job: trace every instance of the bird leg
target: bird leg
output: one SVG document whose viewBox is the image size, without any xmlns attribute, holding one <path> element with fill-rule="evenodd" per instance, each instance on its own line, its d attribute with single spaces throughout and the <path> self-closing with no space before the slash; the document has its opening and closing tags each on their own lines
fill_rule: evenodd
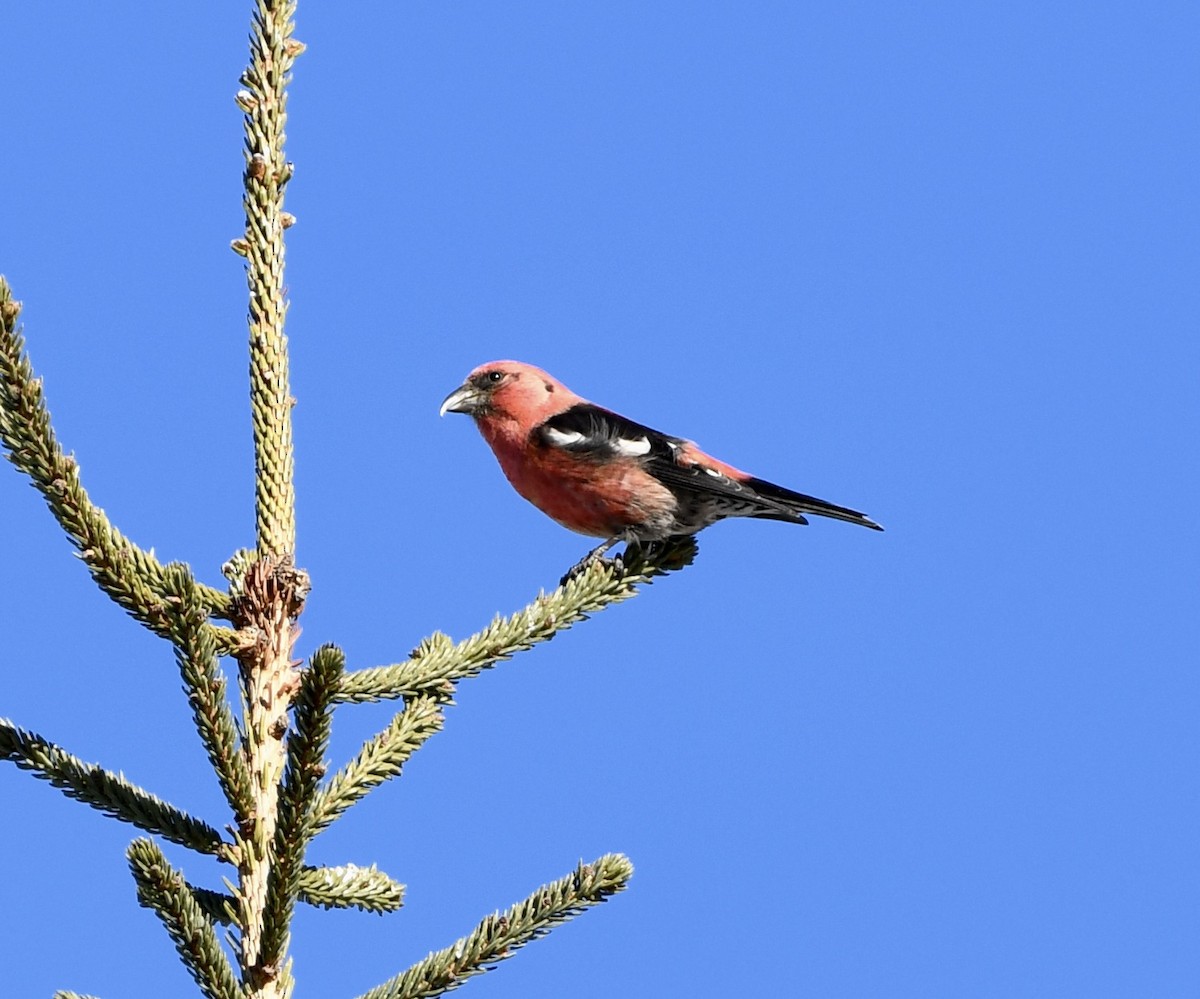
<svg viewBox="0 0 1200 999">
<path fill-rule="evenodd" d="M 610 538 L 592 550 L 568 570 L 562 577 L 560 581 L 560 586 L 564 586 L 594 564 L 602 561 L 617 566 L 621 565 L 621 556 L 616 556 L 610 560 L 602 558 L 621 538 Z"/>
</svg>

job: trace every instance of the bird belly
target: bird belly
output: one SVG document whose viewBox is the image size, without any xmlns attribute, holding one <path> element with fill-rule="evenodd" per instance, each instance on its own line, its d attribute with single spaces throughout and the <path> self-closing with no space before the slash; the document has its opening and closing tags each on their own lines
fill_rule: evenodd
<svg viewBox="0 0 1200 999">
<path fill-rule="evenodd" d="M 655 540 L 678 533 L 674 514 L 676 501 L 672 492 L 643 470 L 637 461 L 594 461 L 575 455 L 564 455 L 548 449 L 531 460 L 526 455 L 523 461 L 499 461 L 515 491 L 565 528 L 587 536 L 633 540 Z"/>
</svg>

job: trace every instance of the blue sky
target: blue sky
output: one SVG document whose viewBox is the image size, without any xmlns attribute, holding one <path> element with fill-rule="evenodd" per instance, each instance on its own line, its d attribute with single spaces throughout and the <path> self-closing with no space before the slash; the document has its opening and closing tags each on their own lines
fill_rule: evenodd
<svg viewBox="0 0 1200 999">
<path fill-rule="evenodd" d="M 1182 4 L 746 3 L 301 4 L 288 150 L 295 163 L 288 267 L 301 561 L 314 579 L 300 651 L 338 641 L 355 668 L 397 660 L 434 628 L 461 638 L 529 601 L 589 547 L 513 495 L 467 419 L 435 416 L 440 399 L 478 362 L 509 356 L 543 365 L 580 393 L 777 482 L 867 511 L 888 528 L 882 536 L 842 524 L 725 523 L 705 532 L 695 566 L 460 689 L 457 707 L 400 781 L 376 792 L 312 847 L 316 863 L 374 862 L 410 887 L 406 909 L 389 917 L 303 911 L 295 929 L 297 996 L 355 996 L 587 858 L 622 850 L 637 867 L 631 889 L 464 987 L 477 997 L 722 995 L 1163 997 L 1195 995 L 1200 972 L 1196 517 L 1198 193 L 1196 8 Z M 0 266 L 26 304 L 26 333 L 59 430 L 94 498 L 132 539 L 218 583 L 221 562 L 254 539 L 242 263 L 227 247 L 240 230 L 241 119 L 232 99 L 244 61 L 248 4 L 7 8 L 0 15 L 5 128 Z M 219 824 L 227 817 L 193 731 L 170 652 L 98 595 L 33 491 L 10 469 L 0 480 L 8 553 L 0 563 L 6 650 L 0 712 Z M 0 952 L 10 995 L 45 996 L 58 987 L 130 999 L 191 989 L 156 918 L 136 906 L 122 851 L 135 834 L 10 767 L 0 770 Z M 343 709 L 334 723 L 337 762 L 387 722 L 388 707 Z M 219 887 L 217 866 L 170 849 L 191 879 Z"/>
</svg>

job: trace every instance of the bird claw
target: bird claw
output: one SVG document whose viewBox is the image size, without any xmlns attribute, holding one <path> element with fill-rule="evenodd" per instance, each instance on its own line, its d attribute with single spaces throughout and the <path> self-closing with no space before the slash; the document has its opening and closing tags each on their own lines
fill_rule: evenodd
<svg viewBox="0 0 1200 999">
<path fill-rule="evenodd" d="M 650 577 L 681 569 L 691 564 L 698 551 L 697 543 L 693 535 L 681 535 L 659 540 L 628 543 L 623 553 L 607 558 L 603 557 L 609 546 L 603 545 L 591 551 L 581 559 L 562 576 L 559 586 L 564 586 L 597 563 L 611 566 L 618 577 L 628 574 L 646 574 Z"/>
<path fill-rule="evenodd" d="M 596 564 L 611 566 L 619 576 L 624 573 L 624 561 L 622 553 L 608 558 L 603 557 L 607 546 L 602 546 L 588 553 L 567 571 L 560 579 L 560 586 L 565 586 L 573 580 Z"/>
<path fill-rule="evenodd" d="M 623 554 L 625 571 L 631 573 L 644 573 L 651 577 L 657 576 L 682 569 L 691 565 L 698 552 L 698 545 L 694 535 L 679 535 L 661 539 L 629 545 Z"/>
</svg>

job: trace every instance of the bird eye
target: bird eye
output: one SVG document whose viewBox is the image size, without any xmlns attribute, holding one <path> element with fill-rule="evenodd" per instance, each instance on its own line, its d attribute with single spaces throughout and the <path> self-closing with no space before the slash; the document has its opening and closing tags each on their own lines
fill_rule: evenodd
<svg viewBox="0 0 1200 999">
<path fill-rule="evenodd" d="M 487 381 L 492 384 L 496 384 L 503 380 L 504 374 L 498 370 L 488 371 L 486 375 Z"/>
</svg>

